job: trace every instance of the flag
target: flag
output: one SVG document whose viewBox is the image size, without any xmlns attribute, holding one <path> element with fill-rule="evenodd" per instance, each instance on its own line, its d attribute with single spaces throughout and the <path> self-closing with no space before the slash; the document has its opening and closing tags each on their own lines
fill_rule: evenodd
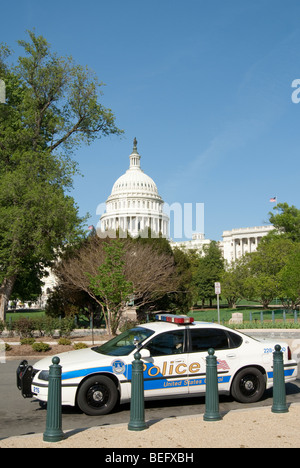
<svg viewBox="0 0 300 468">
<path fill-rule="evenodd" d="M 220 370 L 226 370 L 230 369 L 230 368 L 226 361 L 224 360 L 217 360 L 217 369 Z"/>
<path fill-rule="evenodd" d="M 272 202 L 276 202 L 276 197 L 273 197 L 272 199 L 271 197 L 269 201 Z"/>
</svg>

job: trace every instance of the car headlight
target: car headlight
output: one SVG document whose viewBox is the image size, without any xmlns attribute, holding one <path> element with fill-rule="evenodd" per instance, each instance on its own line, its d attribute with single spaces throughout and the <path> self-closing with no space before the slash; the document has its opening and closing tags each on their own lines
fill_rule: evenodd
<svg viewBox="0 0 300 468">
<path fill-rule="evenodd" d="M 38 376 L 39 380 L 49 381 L 49 370 L 42 370 L 39 374 Z"/>
</svg>

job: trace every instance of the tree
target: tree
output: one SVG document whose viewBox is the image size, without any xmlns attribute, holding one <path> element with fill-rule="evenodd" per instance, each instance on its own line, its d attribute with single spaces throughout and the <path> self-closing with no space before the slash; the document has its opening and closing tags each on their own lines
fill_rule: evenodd
<svg viewBox="0 0 300 468">
<path fill-rule="evenodd" d="M 212 304 L 212 300 L 215 298 L 215 294 L 214 283 L 221 280 L 220 278 L 224 269 L 224 260 L 220 249 L 216 241 L 212 241 L 208 246 L 204 246 L 204 257 L 200 258 L 198 267 L 197 272 L 195 276 L 195 280 L 198 290 L 198 296 L 202 301 L 202 305 L 204 305 L 204 302 L 207 298 L 210 302 L 210 306 Z"/>
<path fill-rule="evenodd" d="M 151 308 L 155 310 L 166 310 L 170 312 L 176 313 L 176 311 L 180 311 L 180 313 L 188 313 L 193 303 L 195 295 L 195 287 L 193 281 L 193 270 L 192 266 L 193 256 L 190 251 L 187 252 L 175 247 L 171 253 L 174 259 L 174 269 L 173 282 L 174 290 L 169 291 L 162 297 L 151 304 L 147 304 L 147 309 Z"/>
<path fill-rule="evenodd" d="M 30 270 L 40 278 L 44 275 L 46 269 L 61 252 L 64 246 L 72 244 L 83 236 L 82 225 L 83 220 L 78 216 L 78 209 L 73 199 L 66 193 L 72 186 L 72 177 L 78 169 L 69 155 L 83 142 L 89 144 L 95 139 L 105 135 L 122 133 L 116 126 L 111 110 L 103 107 L 100 102 L 102 83 L 86 68 L 75 64 L 71 57 L 58 57 L 44 38 L 29 31 L 29 41 L 18 41 L 25 53 L 14 66 L 6 63 L 10 50 L 5 46 L 0 47 L 0 78 L 6 82 L 7 103 L 0 105 L 0 320 L 4 320 L 7 304 L 17 280 Z"/>
<path fill-rule="evenodd" d="M 108 333 L 114 335 L 117 330 L 123 310 L 133 292 L 133 287 L 132 282 L 126 280 L 125 274 L 124 245 L 118 238 L 108 243 L 103 243 L 104 257 L 103 261 L 98 267 L 97 275 L 86 272 L 89 279 L 89 287 L 94 294 L 96 300 L 101 306 L 104 316 Z"/>
<path fill-rule="evenodd" d="M 280 235 L 266 236 L 260 243 L 256 251 L 249 255 L 249 275 L 244 282 L 244 290 L 245 298 L 259 300 L 266 309 L 272 300 L 279 295 L 279 274 L 282 268 L 286 265 L 287 259 L 293 249 L 293 243 L 290 239 Z"/>
<path fill-rule="evenodd" d="M 300 243 L 296 243 L 291 253 L 288 257 L 285 266 L 281 270 L 279 274 L 279 288 L 280 292 L 279 295 L 282 301 L 284 306 L 288 308 L 295 309 L 300 303 Z"/>
<path fill-rule="evenodd" d="M 290 206 L 286 203 L 279 203 L 273 208 L 277 213 L 275 214 L 269 211 L 269 220 L 274 226 L 278 232 L 283 234 L 287 237 L 294 241 L 299 242 L 300 240 L 300 210 L 295 207 L 294 205 Z"/>
<path fill-rule="evenodd" d="M 82 243 L 81 247 L 62 257 L 56 266 L 54 271 L 58 279 L 60 286 L 75 291 L 79 290 L 85 292 L 102 307 L 109 333 L 115 331 L 123 312 L 124 303 L 129 294 L 134 300 L 136 306 L 141 307 L 152 304 L 170 292 L 176 291 L 177 285 L 173 256 L 155 248 L 156 239 L 151 243 L 143 243 L 130 239 L 102 239 L 95 235 L 89 237 Z M 109 268 L 110 261 L 112 274 L 109 279 Z M 112 320 L 107 317 L 110 309 Z M 105 294 L 110 301 L 105 302 Z M 106 271 L 108 278 L 104 278 Z M 95 277 L 95 282 L 90 280 Z M 107 252 L 110 258 L 106 258 Z M 101 280 L 100 274 L 104 275 Z"/>
<path fill-rule="evenodd" d="M 243 256 L 234 262 L 225 270 L 222 273 L 220 281 L 222 285 L 222 298 L 226 299 L 230 308 L 235 308 L 238 300 L 245 297 L 245 281 L 249 276 L 249 269 L 248 265 L 250 257 L 248 256 Z"/>
</svg>

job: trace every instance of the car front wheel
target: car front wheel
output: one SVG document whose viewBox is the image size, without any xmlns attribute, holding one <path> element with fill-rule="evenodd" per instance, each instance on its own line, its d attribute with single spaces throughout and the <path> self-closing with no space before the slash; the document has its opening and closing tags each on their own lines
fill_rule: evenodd
<svg viewBox="0 0 300 468">
<path fill-rule="evenodd" d="M 108 414 L 113 410 L 118 400 L 118 391 L 115 384 L 109 377 L 97 375 L 91 377 L 84 381 L 79 390 L 77 398 L 77 403 L 79 407 L 85 414 L 93 416 Z"/>
<path fill-rule="evenodd" d="M 242 403 L 249 403 L 256 402 L 261 399 L 265 391 L 266 387 L 266 383 L 265 378 L 261 371 L 254 367 L 250 367 L 241 370 L 234 379 L 232 386 L 231 393 L 234 399 Z"/>
</svg>

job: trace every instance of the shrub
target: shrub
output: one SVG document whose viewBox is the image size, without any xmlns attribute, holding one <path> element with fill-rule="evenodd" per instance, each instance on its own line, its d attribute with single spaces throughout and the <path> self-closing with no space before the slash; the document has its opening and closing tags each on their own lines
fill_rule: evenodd
<svg viewBox="0 0 300 468">
<path fill-rule="evenodd" d="M 35 329 L 35 325 L 34 321 L 28 318 L 24 317 L 20 318 L 14 322 L 13 326 L 19 336 L 25 338 L 32 337 Z"/>
<path fill-rule="evenodd" d="M 27 338 L 24 338 L 20 340 L 21 345 L 31 345 L 35 342 L 35 338 L 30 338 L 31 337 Z"/>
<path fill-rule="evenodd" d="M 60 338 L 58 342 L 59 345 L 71 345 L 71 340 L 70 340 L 66 338 Z"/>
<path fill-rule="evenodd" d="M 65 317 L 59 321 L 58 327 L 59 331 L 59 335 L 63 337 L 67 337 L 70 336 L 71 333 L 75 327 L 74 317 Z"/>
<path fill-rule="evenodd" d="M 12 346 L 7 343 L 5 343 L 5 351 L 9 351 L 12 350 Z"/>
<path fill-rule="evenodd" d="M 73 344 L 74 349 L 76 350 L 81 349 L 88 348 L 88 347 L 85 343 L 79 342 L 77 342 Z"/>
<path fill-rule="evenodd" d="M 44 335 L 53 337 L 55 333 L 55 332 L 59 326 L 59 319 L 46 316 L 41 319 L 41 323 L 39 325 L 39 329 L 42 330 L 42 331 Z"/>
<path fill-rule="evenodd" d="M 39 342 L 37 342 L 32 344 L 32 349 L 37 352 L 45 352 L 51 349 L 50 345 L 47 343 Z"/>
</svg>

